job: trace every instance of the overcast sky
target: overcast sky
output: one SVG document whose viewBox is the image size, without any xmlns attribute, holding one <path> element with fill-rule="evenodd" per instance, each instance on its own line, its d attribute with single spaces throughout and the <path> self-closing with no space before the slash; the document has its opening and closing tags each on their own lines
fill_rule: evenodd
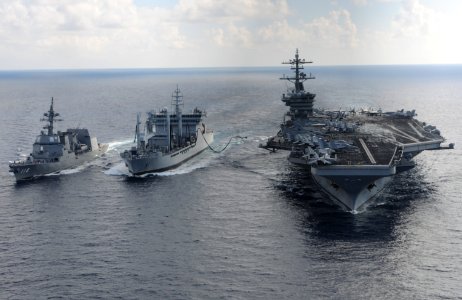
<svg viewBox="0 0 462 300">
<path fill-rule="evenodd" d="M 247 66 L 274 66 L 293 55 L 295 48 L 299 48 L 303 57 L 313 60 L 318 65 L 359 64 L 429 64 L 462 63 L 462 1 L 454 0 L 213 0 L 0 0 L 0 69 L 116 68 L 198 67 Z"/>
</svg>

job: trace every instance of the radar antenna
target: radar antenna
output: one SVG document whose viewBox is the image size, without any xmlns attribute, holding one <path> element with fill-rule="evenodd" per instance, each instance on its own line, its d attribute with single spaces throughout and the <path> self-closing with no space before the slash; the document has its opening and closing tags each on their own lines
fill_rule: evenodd
<svg viewBox="0 0 462 300">
<path fill-rule="evenodd" d="M 305 61 L 305 59 L 301 59 L 299 58 L 298 47 L 295 54 L 295 58 L 285 62 L 282 62 L 282 64 L 288 64 L 292 65 L 291 68 L 294 72 L 295 73 L 295 77 L 285 76 L 285 75 L 281 78 L 279 79 L 284 80 L 286 80 L 295 84 L 295 92 L 297 93 L 304 90 L 303 82 L 309 79 L 315 79 L 315 77 L 311 75 L 311 73 L 308 75 L 300 70 L 304 70 L 303 64 L 312 63 L 312 61 Z"/>
</svg>

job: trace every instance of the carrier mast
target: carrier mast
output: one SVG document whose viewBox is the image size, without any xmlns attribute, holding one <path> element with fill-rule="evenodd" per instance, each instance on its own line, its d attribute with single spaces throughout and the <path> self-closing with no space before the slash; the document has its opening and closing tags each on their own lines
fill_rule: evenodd
<svg viewBox="0 0 462 300">
<path fill-rule="evenodd" d="M 309 63 L 313 63 L 310 61 L 305 61 L 305 59 L 300 59 L 298 49 L 296 49 L 295 58 L 285 62 L 282 62 L 282 64 L 291 64 L 291 70 L 294 70 L 295 76 L 288 76 L 284 75 L 280 80 L 286 80 L 294 84 L 296 88 L 289 90 L 287 94 L 283 94 L 281 99 L 286 105 L 290 107 L 290 113 L 296 117 L 305 118 L 313 115 L 313 106 L 315 95 L 304 90 L 303 82 L 309 79 L 315 79 L 315 77 L 310 74 L 308 75 L 302 71 L 304 69 L 303 65 Z"/>
<path fill-rule="evenodd" d="M 284 64 L 288 64 L 292 65 L 290 70 L 294 70 L 295 76 L 296 77 L 286 77 L 285 75 L 281 78 L 279 79 L 284 80 L 286 80 L 295 84 L 295 92 L 297 93 L 304 90 L 303 82 L 309 79 L 315 79 L 315 77 L 311 75 L 311 72 L 308 77 L 304 72 L 300 71 L 304 69 L 303 64 L 310 63 L 312 63 L 312 61 L 305 61 L 305 59 L 300 59 L 299 56 L 298 49 L 297 47 L 295 55 L 295 59 L 290 59 L 289 61 L 283 62 L 281 63 Z"/>
</svg>

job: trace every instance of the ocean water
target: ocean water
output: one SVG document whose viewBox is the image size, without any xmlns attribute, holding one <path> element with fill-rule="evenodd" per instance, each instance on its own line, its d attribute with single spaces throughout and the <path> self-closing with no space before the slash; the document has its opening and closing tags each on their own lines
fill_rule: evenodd
<svg viewBox="0 0 462 300">
<path fill-rule="evenodd" d="M 0 256 L 0 299 L 86 298 L 127 299 L 445 299 L 462 298 L 462 207 L 461 202 L 462 168 L 462 66 L 408 66 L 314 67 L 309 69 L 317 78 L 306 83 L 306 88 L 317 94 L 316 106 L 332 109 L 371 106 L 386 110 L 417 109 L 418 119 L 437 126 L 448 141 L 456 143 L 456 150 L 425 152 L 416 157 L 417 168 L 398 176 L 386 190 L 357 214 L 347 213 L 321 193 L 307 174 L 286 160 L 287 152 L 268 153 L 257 146 L 276 133 L 286 108 L 279 99 L 288 86 L 277 78 L 290 72 L 285 68 L 117 70 L 17 71 L 0 72 Z M 248 136 L 245 141 L 234 143 L 220 155 L 208 150 L 177 169 L 141 178 L 131 178 L 117 154 L 132 145 L 136 113 L 169 106 L 172 92 L 178 83 L 184 94 L 185 108 L 202 107 L 208 111 L 207 123 L 215 130 L 214 147 L 220 148 L 234 135 Z M 8 161 L 29 153 L 34 139 L 43 125 L 39 120 L 54 96 L 55 108 L 64 120 L 56 125 L 59 130 L 77 126 L 85 127 L 102 142 L 109 143 L 110 149 L 105 157 L 72 170 L 20 184 L 8 172 Z"/>
</svg>

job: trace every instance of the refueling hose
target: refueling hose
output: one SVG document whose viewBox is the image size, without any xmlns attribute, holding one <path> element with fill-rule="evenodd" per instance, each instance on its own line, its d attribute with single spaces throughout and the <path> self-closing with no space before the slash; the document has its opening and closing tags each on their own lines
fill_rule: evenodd
<svg viewBox="0 0 462 300">
<path fill-rule="evenodd" d="M 214 149 L 208 142 L 203 134 L 201 134 L 203 138 L 210 150 L 211 150 L 215 153 L 220 153 L 224 151 L 230 144 L 233 139 L 238 139 L 242 140 L 247 139 L 247 137 L 243 137 L 238 135 L 236 136 L 231 137 L 227 143 L 224 147 L 223 149 L 219 150 Z"/>
</svg>

